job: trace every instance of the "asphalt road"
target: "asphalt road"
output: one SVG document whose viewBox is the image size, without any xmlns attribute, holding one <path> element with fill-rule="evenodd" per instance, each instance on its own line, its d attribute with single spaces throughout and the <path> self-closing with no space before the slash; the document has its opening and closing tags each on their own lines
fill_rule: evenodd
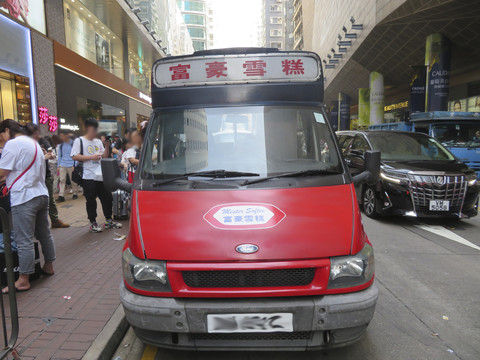
<svg viewBox="0 0 480 360">
<path fill-rule="evenodd" d="M 379 359 L 383 360 L 406 359 L 451 359 L 480 360 L 480 218 L 460 221 L 431 220 L 425 221 L 403 218 L 372 220 L 364 217 L 364 225 L 375 250 L 376 264 L 376 279 L 380 294 L 374 318 L 362 340 L 350 347 L 328 351 L 291 353 L 287 352 L 192 352 L 165 350 L 140 346 L 136 340 L 137 354 L 121 358 L 152 360 L 191 360 L 250 359 L 274 360 L 293 359 L 297 360 L 316 359 Z"/>
</svg>

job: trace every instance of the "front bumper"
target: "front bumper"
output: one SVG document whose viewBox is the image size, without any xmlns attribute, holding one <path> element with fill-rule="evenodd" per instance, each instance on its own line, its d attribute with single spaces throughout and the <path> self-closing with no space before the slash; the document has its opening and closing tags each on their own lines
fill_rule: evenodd
<svg viewBox="0 0 480 360">
<path fill-rule="evenodd" d="M 161 347 L 184 349 L 211 350 L 305 350 L 348 345 L 360 339 L 373 316 L 378 295 L 378 290 L 375 284 L 360 292 L 335 295 L 273 298 L 228 298 L 220 299 L 170 298 L 148 297 L 135 294 L 126 289 L 122 283 L 120 287 L 120 295 L 127 319 L 140 339 L 145 343 Z M 276 313 L 279 312 L 293 313 L 293 333 L 267 333 L 213 334 L 207 332 L 206 321 L 207 314 L 255 313 Z"/>
</svg>

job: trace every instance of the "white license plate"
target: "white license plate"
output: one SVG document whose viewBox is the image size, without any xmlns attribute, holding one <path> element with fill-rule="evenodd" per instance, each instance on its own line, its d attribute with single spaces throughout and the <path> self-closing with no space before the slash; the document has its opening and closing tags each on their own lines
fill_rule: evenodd
<svg viewBox="0 0 480 360">
<path fill-rule="evenodd" d="M 429 206 L 429 210 L 432 211 L 449 211 L 450 209 L 450 201 L 440 200 L 430 200 Z"/>
<path fill-rule="evenodd" d="M 248 314 L 207 314 L 207 329 L 209 333 L 237 333 L 278 332 L 293 332 L 293 313 L 252 313 Z"/>
</svg>

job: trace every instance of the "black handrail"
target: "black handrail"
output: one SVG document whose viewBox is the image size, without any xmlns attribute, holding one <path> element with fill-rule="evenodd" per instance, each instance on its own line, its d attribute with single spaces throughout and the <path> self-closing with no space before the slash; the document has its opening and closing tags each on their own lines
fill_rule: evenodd
<svg viewBox="0 0 480 360">
<path fill-rule="evenodd" d="M 6 211 L 2 208 L 0 208 L 0 219 L 3 230 L 5 259 L 7 274 L 7 281 L 9 302 L 11 325 L 11 333 L 9 338 L 7 337 L 5 310 L 4 306 L 3 295 L 0 295 L 0 303 L 2 319 L 2 324 L 4 335 L 4 347 L 0 352 L 0 360 L 6 358 L 13 349 L 18 339 L 19 329 L 19 324 L 15 284 L 13 257 L 11 245 L 11 236 L 10 238 L 11 231 L 9 218 Z"/>
</svg>

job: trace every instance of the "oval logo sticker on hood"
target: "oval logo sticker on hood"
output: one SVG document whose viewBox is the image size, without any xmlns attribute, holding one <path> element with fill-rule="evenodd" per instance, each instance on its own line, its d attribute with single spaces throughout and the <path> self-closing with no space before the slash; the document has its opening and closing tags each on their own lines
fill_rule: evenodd
<svg viewBox="0 0 480 360">
<path fill-rule="evenodd" d="M 257 245 L 251 244 L 241 244 L 236 247 L 236 251 L 243 254 L 251 254 L 256 252 L 260 249 L 259 248 Z"/>
<path fill-rule="evenodd" d="M 266 229 L 274 227 L 280 223 L 286 216 L 284 212 L 275 206 L 270 204 L 256 203 L 233 203 L 231 204 L 224 204 L 215 206 L 212 208 L 204 215 L 204 219 L 211 225 L 216 228 L 226 230 L 241 230 L 262 229 Z"/>
</svg>

